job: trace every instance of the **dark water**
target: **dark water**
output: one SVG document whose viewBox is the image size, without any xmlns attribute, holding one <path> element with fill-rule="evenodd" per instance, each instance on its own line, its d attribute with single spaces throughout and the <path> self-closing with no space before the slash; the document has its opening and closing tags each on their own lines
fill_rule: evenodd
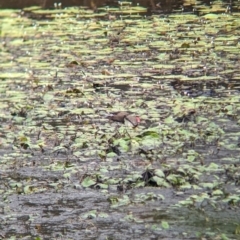
<svg viewBox="0 0 240 240">
<path fill-rule="evenodd" d="M 44 8 L 54 8 L 54 4 L 61 4 L 62 7 L 77 6 L 86 6 L 91 8 L 95 8 L 103 6 L 118 6 L 119 1 L 115 0 L 64 0 L 60 1 L 50 0 L 32 0 L 12 1 L 0 0 L 0 8 L 6 8 L 21 9 L 25 7 L 34 6 L 40 6 Z M 184 6 L 184 11 L 190 11 L 194 6 L 194 1 L 185 3 L 185 1 L 177 0 L 161 0 L 163 1 L 155 0 L 132 0 L 132 5 L 138 5 L 143 6 L 155 11 L 158 10 L 170 12 L 175 9 L 179 9 L 179 7 Z M 229 5 L 234 7 L 234 1 L 222 1 L 224 5 Z M 200 1 L 207 5 L 211 5 L 211 1 L 207 0 Z"/>
<path fill-rule="evenodd" d="M 74 6 L 84 6 L 88 8 L 93 9 L 96 13 L 98 8 L 106 6 L 111 7 L 118 7 L 121 1 L 113 0 L 64 0 L 60 1 L 50 0 L 32 0 L 12 1 L 0 0 L 0 9 L 22 9 L 28 7 L 35 6 L 39 6 L 45 9 L 49 9 L 64 8 Z M 161 0 L 163 1 L 155 0 L 133 0 L 124 2 L 131 2 L 132 6 L 136 6 L 138 5 L 147 8 L 147 12 L 143 15 L 162 14 L 169 14 L 177 11 L 188 12 L 193 12 L 197 15 L 199 14 L 195 7 L 200 4 L 204 6 L 211 6 L 215 1 L 204 0 L 197 2 L 192 1 L 176 0 Z M 221 5 L 230 12 L 239 12 L 239 2 L 230 0 L 231 1 L 224 0 Z"/>
<path fill-rule="evenodd" d="M 9 1 L 1 0 L 0 3 L 0 7 L 5 8 L 23 8 L 28 6 L 32 6 L 39 5 L 45 8 L 52 8 L 54 7 L 54 3 L 61 3 L 62 7 L 77 6 L 99 7 L 102 6 L 106 5 L 111 6 L 118 6 L 118 1 L 116 0 L 64 0 L 60 1 L 50 0 L 33 0 L 13 1 Z M 155 8 L 154 7 L 159 3 L 159 1 L 153 0 L 135 0 L 131 1 L 133 5 L 137 5 L 138 4 L 142 6 Z M 170 1 L 164 0 L 165 1 L 161 1 L 161 5 L 164 6 L 171 6 L 173 7 L 182 3 L 184 1 L 174 0 Z"/>
</svg>

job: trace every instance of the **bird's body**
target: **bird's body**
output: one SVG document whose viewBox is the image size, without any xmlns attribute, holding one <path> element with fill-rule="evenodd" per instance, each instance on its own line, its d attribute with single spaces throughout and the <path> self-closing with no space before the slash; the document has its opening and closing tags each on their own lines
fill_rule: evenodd
<svg viewBox="0 0 240 240">
<path fill-rule="evenodd" d="M 108 119 L 110 119 L 110 120 L 122 123 L 130 123 L 133 127 L 137 127 L 140 122 L 140 118 L 139 116 L 135 116 L 133 113 L 125 111 L 121 111 L 119 112 L 115 112 L 111 114 L 113 115 L 109 116 L 108 115 Z"/>
</svg>

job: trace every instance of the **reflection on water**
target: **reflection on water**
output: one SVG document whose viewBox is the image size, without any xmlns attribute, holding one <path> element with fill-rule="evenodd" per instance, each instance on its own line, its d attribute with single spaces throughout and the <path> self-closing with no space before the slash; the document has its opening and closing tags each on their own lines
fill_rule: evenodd
<svg viewBox="0 0 240 240">
<path fill-rule="evenodd" d="M 195 7 L 200 4 L 207 6 L 211 6 L 212 2 L 210 0 L 194 1 L 196 0 L 191 1 L 187 0 L 133 0 L 129 1 L 107 0 L 32 0 L 12 1 L 0 0 L 0 8 L 6 8 L 21 9 L 26 7 L 35 6 L 40 6 L 43 8 L 51 9 L 57 6 L 63 8 L 73 6 L 85 6 L 93 10 L 97 10 L 97 8 L 105 6 L 116 7 L 122 2 L 128 2 L 133 6 L 139 5 L 148 8 L 147 15 L 151 15 L 153 13 L 160 13 L 168 14 L 174 11 L 193 12 L 195 11 Z M 239 12 L 238 4 L 232 1 L 222 0 L 222 5 L 231 12 Z"/>
<path fill-rule="evenodd" d="M 45 8 L 52 8 L 54 7 L 54 3 L 61 3 L 62 7 L 75 6 L 86 6 L 94 9 L 95 8 L 106 5 L 109 6 L 118 6 L 118 0 L 56 0 L 32 0 L 12 1 L 0 0 L 0 7 L 3 8 L 22 8 L 32 6 L 39 5 Z M 128 1 L 131 2 L 133 6 L 134 5 L 138 5 L 138 4 L 142 6 L 147 7 L 152 10 L 156 10 L 171 11 L 174 9 L 178 9 L 182 5 L 186 6 L 195 4 L 195 1 L 190 2 L 185 0 L 150 0 L 131 0 L 133 1 Z M 209 5 L 210 1 L 209 0 L 205 0 L 204 3 Z"/>
</svg>

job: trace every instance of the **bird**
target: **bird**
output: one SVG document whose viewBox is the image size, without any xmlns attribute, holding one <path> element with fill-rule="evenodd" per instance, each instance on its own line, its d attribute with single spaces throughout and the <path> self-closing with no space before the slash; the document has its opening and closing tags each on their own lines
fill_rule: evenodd
<svg viewBox="0 0 240 240">
<path fill-rule="evenodd" d="M 125 111 L 118 111 L 120 112 L 115 112 L 113 113 L 109 116 L 107 118 L 113 121 L 119 122 L 124 124 L 129 125 L 129 124 L 134 127 L 134 128 L 138 126 L 140 122 L 141 121 L 139 116 L 133 114 L 133 113 Z"/>
</svg>

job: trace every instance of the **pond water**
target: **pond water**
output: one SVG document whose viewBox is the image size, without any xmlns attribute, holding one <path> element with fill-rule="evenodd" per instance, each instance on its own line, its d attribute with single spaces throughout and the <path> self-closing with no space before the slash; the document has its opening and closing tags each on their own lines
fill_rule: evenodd
<svg viewBox="0 0 240 240">
<path fill-rule="evenodd" d="M 239 118 L 240 36 L 239 3 L 234 3 L 230 10 L 229 3 L 214 1 L 209 5 L 198 2 L 189 12 L 177 7 L 171 14 L 157 9 L 151 16 L 144 6 L 123 2 L 111 7 L 104 6 L 93 9 L 77 7 L 46 9 L 31 7 L 20 10 L 0 10 L 1 26 L 0 93 L 0 154 L 0 208 L 0 238 L 5 239 L 180 239 L 239 239 L 240 229 L 240 201 L 239 188 L 240 176 L 239 159 L 240 147 Z M 129 116 L 139 116 L 141 121 L 137 126 L 126 120 L 119 122 L 111 121 L 109 115 L 119 111 L 129 111 Z"/>
</svg>

